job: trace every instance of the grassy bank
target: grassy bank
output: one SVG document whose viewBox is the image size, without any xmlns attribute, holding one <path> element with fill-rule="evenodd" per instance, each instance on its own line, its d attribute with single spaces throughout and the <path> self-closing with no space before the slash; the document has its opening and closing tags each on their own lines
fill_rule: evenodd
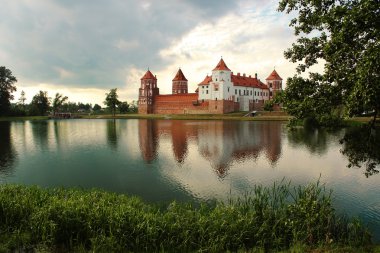
<svg viewBox="0 0 380 253">
<path fill-rule="evenodd" d="M 93 119 L 114 119 L 112 118 L 121 119 L 163 119 L 186 120 L 231 120 L 254 121 L 288 121 L 290 117 L 285 114 L 284 115 L 280 115 L 264 113 L 261 115 L 253 117 L 243 117 L 247 112 L 236 112 L 238 113 L 220 114 L 179 114 L 175 115 L 153 114 L 144 115 L 140 114 L 118 114 L 114 116 L 101 114 L 102 115 L 90 115 L 82 116 L 82 118 Z"/>
<path fill-rule="evenodd" d="M 0 117 L 0 121 L 16 121 L 21 120 L 19 121 L 30 120 L 46 120 L 50 117 L 46 116 L 24 116 L 20 117 Z"/>
<path fill-rule="evenodd" d="M 190 204 L 180 204 L 173 202 L 166 205 L 162 204 L 158 206 L 145 203 L 138 198 L 96 190 L 60 189 L 50 189 L 13 185 L 0 185 L 0 251 L 24 249 L 43 249 L 49 251 L 60 251 L 130 252 L 152 251 L 187 252 L 194 251 L 223 252 L 228 250 L 246 252 L 288 251 L 292 249 L 303 251 L 317 249 L 338 249 L 345 248 L 351 250 L 343 252 L 371 251 L 370 234 L 359 221 L 337 216 L 332 207 L 330 194 L 317 184 L 294 188 L 287 184 L 279 184 L 269 188 L 258 186 L 249 194 L 240 199 L 232 200 L 228 203 L 204 204 L 195 207 Z"/>
</svg>

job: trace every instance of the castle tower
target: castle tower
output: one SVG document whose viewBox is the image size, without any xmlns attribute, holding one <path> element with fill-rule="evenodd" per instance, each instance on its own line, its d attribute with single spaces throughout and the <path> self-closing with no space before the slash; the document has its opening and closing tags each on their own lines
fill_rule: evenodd
<svg viewBox="0 0 380 253">
<path fill-rule="evenodd" d="M 141 80 L 141 87 L 139 88 L 138 113 L 141 114 L 149 114 L 153 113 L 154 101 L 154 97 L 159 94 L 159 89 L 157 86 L 157 78 L 148 70 L 145 74 L 140 80 Z"/>
<path fill-rule="evenodd" d="M 180 68 L 172 81 L 172 94 L 188 93 L 188 81 L 181 70 Z"/>
<path fill-rule="evenodd" d="M 282 80 L 283 80 L 276 71 L 277 70 L 273 70 L 271 74 L 266 78 L 267 86 L 269 87 L 270 91 L 270 98 L 274 98 L 273 97 L 277 92 L 282 91 Z"/>
<path fill-rule="evenodd" d="M 210 90 L 211 98 L 209 99 L 216 100 L 220 100 L 227 99 L 233 95 L 233 86 L 231 78 L 231 71 L 227 66 L 222 57 L 216 67 L 212 70 L 212 78 Z"/>
</svg>

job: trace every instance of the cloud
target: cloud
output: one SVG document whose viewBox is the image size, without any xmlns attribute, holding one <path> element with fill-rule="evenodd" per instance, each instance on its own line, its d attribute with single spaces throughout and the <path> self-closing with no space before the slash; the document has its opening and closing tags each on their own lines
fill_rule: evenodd
<svg viewBox="0 0 380 253">
<path fill-rule="evenodd" d="M 145 67 L 147 62 L 151 62 L 151 66 L 162 66 L 166 60 L 159 57 L 157 53 L 174 39 L 185 33 L 199 22 L 215 19 L 229 11 L 234 3 L 217 5 L 215 1 L 203 4 L 190 1 L 180 1 L 170 0 L 161 2 L 155 1 L 146 1 L 142 2 L 134 0 L 124 1 L 120 0 L 102 1 L 52 1 L 44 0 L 36 2 L 25 0 L 19 1 L 8 1 L 3 4 L 0 13 L 2 20 L 0 28 L 0 38 L 7 38 L 0 41 L 0 56 L 6 55 L 3 63 L 12 68 L 24 80 L 78 86 L 83 86 L 89 83 L 94 87 L 103 88 L 121 85 L 121 75 L 114 75 L 122 69 L 131 66 Z M 59 74 L 55 69 L 64 69 L 74 74 L 69 78 Z M 216 6 L 217 13 L 212 10 Z"/>
<path fill-rule="evenodd" d="M 76 97 L 78 90 L 82 92 L 81 101 L 90 100 L 100 104 L 104 99 L 100 97 L 111 88 L 118 88 L 121 99 L 130 101 L 136 99 L 141 76 L 148 67 L 157 74 L 161 93 L 170 92 L 171 80 L 180 66 L 183 70 L 190 83 L 190 91 L 194 90 L 205 74 L 210 72 L 222 55 L 234 72 L 258 73 L 261 78 L 265 78 L 275 65 L 283 77 L 292 74 L 291 66 L 283 57 L 283 52 L 294 40 L 291 31 L 288 27 L 289 17 L 277 12 L 277 1 L 253 0 L 226 1 L 178 0 L 157 1 L 149 0 L 116 0 L 104 1 L 44 0 L 38 1 L 21 0 L 17 1 L 4 1 L 0 10 L 0 38 L 0 62 L 12 70 L 18 81 L 19 90 L 27 89 L 34 93 L 40 86 L 52 91 L 63 88 L 69 91 L 66 95 Z"/>
<path fill-rule="evenodd" d="M 238 13 L 230 13 L 220 18 L 215 22 L 202 23 L 198 25 L 181 38 L 175 41 L 168 47 L 160 51 L 161 58 L 171 59 L 165 69 L 156 71 L 159 81 L 160 92 L 169 93 L 171 89 L 171 80 L 180 66 L 189 81 L 189 90 L 194 92 L 199 82 L 201 82 L 206 74 L 210 74 L 222 55 L 230 69 L 235 73 L 239 72 L 243 74 L 253 75 L 258 72 L 258 77 L 263 81 L 270 74 L 274 67 L 284 79 L 294 75 L 294 65 L 284 59 L 283 53 L 286 48 L 290 47 L 295 38 L 292 36 L 292 31 L 288 26 L 289 21 L 288 17 L 279 15 L 276 11 L 276 6 L 274 1 L 267 1 L 258 8 L 255 3 L 241 3 L 245 7 Z"/>
</svg>

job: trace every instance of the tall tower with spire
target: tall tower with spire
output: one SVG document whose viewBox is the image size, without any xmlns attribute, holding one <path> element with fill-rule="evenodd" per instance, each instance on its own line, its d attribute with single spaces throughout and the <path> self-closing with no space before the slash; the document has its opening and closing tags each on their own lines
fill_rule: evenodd
<svg viewBox="0 0 380 253">
<path fill-rule="evenodd" d="M 177 73 L 172 81 L 172 94 L 188 93 L 188 81 L 184 75 L 180 67 Z"/>
<path fill-rule="evenodd" d="M 277 92 L 282 91 L 282 80 L 283 80 L 276 71 L 275 68 L 270 75 L 266 78 L 267 85 L 270 91 L 269 97 L 271 98 L 274 97 Z"/>
<path fill-rule="evenodd" d="M 212 71 L 212 77 L 210 95 L 211 93 L 211 99 L 215 100 L 226 99 L 232 95 L 233 93 L 232 88 L 233 90 L 232 84 L 233 86 L 231 79 L 231 71 L 227 66 L 223 59 L 224 58 L 221 58 L 217 65 Z"/>
<path fill-rule="evenodd" d="M 138 113 L 141 114 L 149 114 L 153 113 L 154 97 L 159 94 L 159 89 L 157 86 L 157 80 L 156 76 L 153 75 L 149 69 L 148 70 L 140 80 L 141 80 L 141 87 L 139 88 Z"/>
</svg>

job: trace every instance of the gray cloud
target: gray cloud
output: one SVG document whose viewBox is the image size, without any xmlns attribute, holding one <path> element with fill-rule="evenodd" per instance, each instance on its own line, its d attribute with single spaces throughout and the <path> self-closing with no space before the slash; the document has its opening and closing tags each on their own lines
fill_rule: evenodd
<svg viewBox="0 0 380 253">
<path fill-rule="evenodd" d="M 150 67 L 158 70 L 170 63 L 171 59 L 162 59 L 159 54 L 160 50 L 167 47 L 172 41 L 179 38 L 198 24 L 202 22 L 212 22 L 220 17 L 236 10 L 238 5 L 238 1 L 204 1 L 200 0 L 192 1 L 179 0 L 153 1 L 122 0 L 62 1 L 54 0 L 28 1 L 24 0 L 16 1 L 0 0 L 0 64 L 9 67 L 19 79 L 35 82 L 40 82 L 79 87 L 92 87 L 105 88 L 122 86 L 127 69 L 133 66 L 140 68 Z"/>
</svg>

